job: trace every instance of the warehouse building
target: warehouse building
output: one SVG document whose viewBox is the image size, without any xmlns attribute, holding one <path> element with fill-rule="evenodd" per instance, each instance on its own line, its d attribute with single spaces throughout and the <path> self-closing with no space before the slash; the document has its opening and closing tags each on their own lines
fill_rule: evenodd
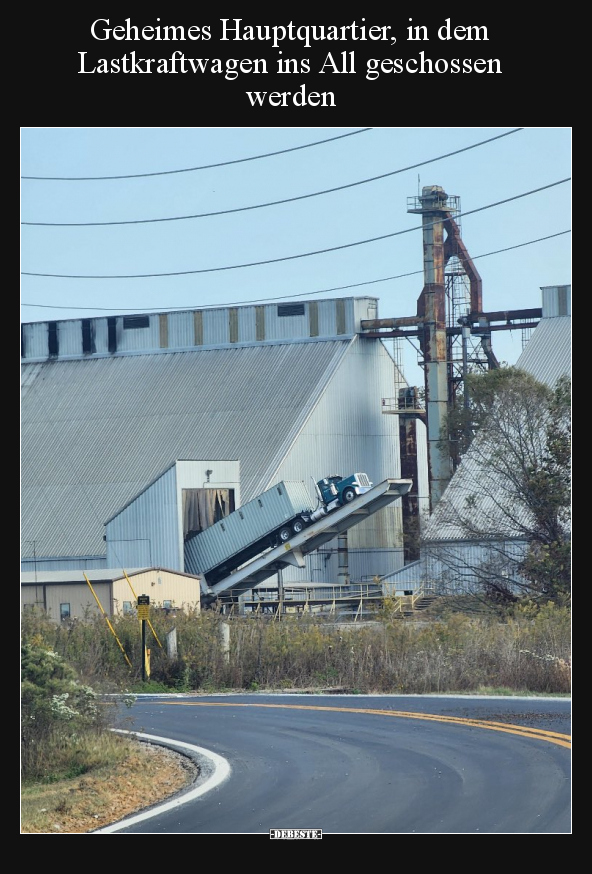
<svg viewBox="0 0 592 874">
<path fill-rule="evenodd" d="M 29 573 L 165 567 L 172 572 L 195 573 L 186 567 L 184 545 L 187 538 L 282 480 L 304 481 L 314 504 L 314 482 L 324 476 L 365 471 L 373 482 L 402 477 L 398 417 L 383 414 L 384 401 L 408 386 L 383 341 L 362 336 L 361 321 L 378 317 L 378 299 L 363 297 L 29 323 L 22 325 L 22 525 L 21 568 Z M 352 528 L 347 535 L 347 575 L 353 582 L 383 576 L 404 567 L 403 510 L 399 501 Z M 339 570 L 337 541 L 307 558 L 306 568 L 286 568 L 283 581 L 336 582 Z M 420 421 L 417 428 L 415 502 L 422 512 L 429 507 L 425 426 Z"/>
</svg>

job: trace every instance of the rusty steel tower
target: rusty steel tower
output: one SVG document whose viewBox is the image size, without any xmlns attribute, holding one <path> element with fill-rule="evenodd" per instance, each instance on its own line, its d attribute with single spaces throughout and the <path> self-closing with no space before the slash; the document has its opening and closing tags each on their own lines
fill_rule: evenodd
<svg viewBox="0 0 592 874">
<path fill-rule="evenodd" d="M 453 467 L 446 436 L 446 424 L 449 401 L 454 392 L 454 380 L 447 331 L 447 285 L 445 271 L 447 263 L 453 258 L 459 261 L 470 281 L 470 311 L 482 312 L 481 280 L 472 263 L 461 240 L 460 231 L 454 216 L 460 212 L 459 198 L 447 195 L 442 186 L 423 186 L 421 196 L 409 198 L 407 211 L 422 215 L 424 286 L 417 303 L 417 316 L 423 327 L 419 334 L 419 342 L 424 361 L 425 385 L 425 401 L 428 437 L 428 457 L 430 473 L 430 492 L 432 507 L 439 501 L 453 473 Z"/>
<path fill-rule="evenodd" d="M 417 301 L 417 315 L 361 321 L 364 336 L 397 340 L 417 338 L 422 359 L 419 363 L 424 372 L 424 408 L 415 388 L 400 388 L 398 399 L 383 399 L 383 412 L 400 416 L 401 445 L 409 449 L 403 460 L 412 471 L 415 421 L 419 419 L 425 421 L 427 430 L 430 503 L 431 511 L 441 498 L 460 458 L 448 432 L 447 421 L 449 409 L 462 403 L 467 407 L 466 377 L 468 373 L 497 368 L 499 364 L 493 352 L 491 340 L 492 331 L 521 329 L 523 333 L 534 328 L 543 314 L 541 308 L 483 313 L 482 280 L 462 240 L 460 228 L 460 197 L 448 195 L 441 186 L 423 186 L 420 196 L 407 198 L 407 211 L 422 216 L 424 286 Z M 415 480 L 418 474 L 409 472 L 407 476 Z"/>
</svg>

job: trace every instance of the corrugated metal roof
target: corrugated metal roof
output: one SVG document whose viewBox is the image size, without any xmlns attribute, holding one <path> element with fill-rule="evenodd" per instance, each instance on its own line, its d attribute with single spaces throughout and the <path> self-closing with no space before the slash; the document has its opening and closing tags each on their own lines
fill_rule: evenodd
<svg viewBox="0 0 592 874">
<path fill-rule="evenodd" d="M 571 316 L 564 316 L 542 319 L 538 324 L 515 366 L 526 371 L 539 381 L 553 387 L 561 376 L 571 373 L 571 335 L 572 323 Z"/>
<path fill-rule="evenodd" d="M 85 573 L 91 583 L 110 582 L 123 578 L 122 569 L 94 569 L 85 571 L 79 570 L 39 571 L 21 571 L 21 584 L 37 584 L 86 583 Z M 130 577 L 148 570 L 149 568 L 126 569 L 126 574 Z"/>
<path fill-rule="evenodd" d="M 457 525 L 458 516 L 468 517 L 467 498 L 473 503 L 470 509 L 471 526 L 475 532 L 490 533 L 492 537 L 515 537 L 520 534 L 520 525 L 529 526 L 529 520 L 526 507 L 516 504 L 511 484 L 507 487 L 502 478 L 496 476 L 494 470 L 483 468 L 483 457 L 488 453 L 485 434 L 481 433 L 476 437 L 431 515 L 424 529 L 424 538 L 429 541 L 459 540 L 467 537 L 467 528 Z M 540 382 L 553 388 L 560 376 L 571 375 L 571 316 L 543 319 L 539 322 L 522 354 L 515 366 L 528 372 Z M 504 505 L 510 506 L 515 517 L 512 521 L 503 509 Z"/>
<path fill-rule="evenodd" d="M 269 465 L 290 442 L 306 410 L 310 410 L 353 341 L 347 339 L 202 350 L 174 353 L 24 364 L 21 401 L 22 525 L 23 556 L 37 555 L 95 555 L 105 553 L 102 524 L 179 458 L 241 459 L 241 499 L 243 503 L 255 496 L 257 485 L 270 476 Z"/>
<path fill-rule="evenodd" d="M 21 572 L 21 584 L 43 585 L 48 584 L 73 583 L 86 583 L 85 573 L 91 583 L 106 582 L 112 582 L 126 578 L 119 567 L 118 569 L 93 569 L 84 571 L 80 570 L 69 570 L 49 571 L 45 570 Z M 163 571 L 183 577 L 187 577 L 197 580 L 197 576 L 183 572 L 159 568 L 129 568 L 125 572 L 129 578 L 148 571 Z"/>
</svg>

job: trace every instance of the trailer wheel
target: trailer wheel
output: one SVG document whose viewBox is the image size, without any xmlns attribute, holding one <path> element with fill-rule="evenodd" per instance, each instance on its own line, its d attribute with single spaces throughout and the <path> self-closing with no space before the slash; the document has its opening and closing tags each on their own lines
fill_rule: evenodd
<svg viewBox="0 0 592 874">
<path fill-rule="evenodd" d="M 289 541 L 291 535 L 291 531 L 290 527 L 285 526 L 279 530 L 279 538 L 282 543 Z"/>
<path fill-rule="evenodd" d="M 342 503 L 345 504 L 351 502 L 356 497 L 356 493 L 354 489 L 350 487 L 343 490 L 342 497 Z"/>
<path fill-rule="evenodd" d="M 299 518 L 293 521 L 292 527 L 293 533 L 297 534 L 301 533 L 305 526 L 303 519 Z"/>
</svg>

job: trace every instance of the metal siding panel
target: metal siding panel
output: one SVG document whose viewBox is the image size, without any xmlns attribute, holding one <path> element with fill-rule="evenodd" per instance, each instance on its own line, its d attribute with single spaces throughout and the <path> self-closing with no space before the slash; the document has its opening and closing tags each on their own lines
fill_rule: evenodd
<svg viewBox="0 0 592 874">
<path fill-rule="evenodd" d="M 291 449 L 285 456 L 276 473 L 277 479 L 294 479 L 305 470 L 314 481 L 333 473 L 345 476 L 357 471 L 366 472 L 375 484 L 387 478 L 400 478 L 399 434 L 397 417 L 382 415 L 381 399 L 392 391 L 394 368 L 392 360 L 382 345 L 358 338 L 351 344 L 332 377 L 330 385 L 301 429 Z M 398 548 L 402 547 L 402 507 L 399 501 L 352 528 L 348 533 L 348 545 L 351 550 L 367 548 L 393 550 L 393 563 L 383 571 L 391 571 L 396 565 Z M 328 543 L 327 548 L 336 548 L 337 540 Z"/>
<path fill-rule="evenodd" d="M 194 317 L 196 313 L 190 311 L 186 312 L 168 313 L 168 342 L 169 348 L 186 348 L 194 346 Z"/>
<path fill-rule="evenodd" d="M 238 312 L 238 308 L 228 308 L 229 341 L 231 343 L 237 343 L 239 339 Z"/>
<path fill-rule="evenodd" d="M 114 567 L 162 566 L 175 570 L 183 571 L 183 559 L 179 552 L 179 519 L 176 489 L 176 472 L 173 467 L 165 473 L 112 520 L 105 527 L 107 539 L 107 566 Z"/>
<path fill-rule="evenodd" d="M 167 314 L 159 314 L 159 344 L 160 348 L 168 348 L 169 343 L 168 334 L 168 318 Z"/>
<path fill-rule="evenodd" d="M 319 313 L 319 334 L 321 337 L 334 336 L 337 334 L 335 300 L 322 300 L 318 301 Z"/>
<path fill-rule="evenodd" d="M 256 341 L 262 341 L 266 339 L 265 311 L 265 306 L 256 306 Z"/>
<path fill-rule="evenodd" d="M 203 345 L 216 345 L 229 343 L 229 336 L 228 313 L 227 309 L 203 310 Z"/>
<path fill-rule="evenodd" d="M 316 301 L 309 304 L 309 333 L 311 337 L 317 337 L 319 334 L 318 305 Z"/>
<path fill-rule="evenodd" d="M 155 349 L 159 348 L 159 326 L 160 324 L 159 315 L 149 315 L 149 328 L 139 328 L 123 329 L 123 317 L 117 317 L 117 352 L 123 352 Z"/>
<path fill-rule="evenodd" d="M 345 302 L 342 300 L 335 301 L 337 334 L 346 334 L 346 325 Z"/>
<path fill-rule="evenodd" d="M 291 316 L 278 316 L 278 307 L 282 304 L 274 304 L 266 307 L 266 323 L 268 335 L 268 339 L 303 339 L 308 337 L 308 329 L 307 304 L 304 304 L 304 314 Z"/>
<path fill-rule="evenodd" d="M 103 354 L 108 352 L 108 323 L 106 318 L 93 319 L 95 332 L 95 346 L 97 354 Z"/>
<path fill-rule="evenodd" d="M 59 356 L 78 355 L 82 355 L 82 324 L 81 320 L 74 320 L 59 323 Z"/>
<path fill-rule="evenodd" d="M 194 313 L 194 345 L 198 346 L 203 345 L 203 314 L 200 310 Z"/>
<path fill-rule="evenodd" d="M 48 358 L 48 323 L 33 323 L 25 326 L 25 332 L 27 351 L 27 358 L 31 359 Z"/>
<path fill-rule="evenodd" d="M 256 322 L 256 307 L 240 307 L 237 312 L 238 342 L 252 342 L 257 339 Z"/>
<path fill-rule="evenodd" d="M 542 296 L 542 318 L 548 318 L 562 316 L 571 315 L 571 285 L 564 285 L 562 286 L 549 286 L 541 288 Z"/>
</svg>

